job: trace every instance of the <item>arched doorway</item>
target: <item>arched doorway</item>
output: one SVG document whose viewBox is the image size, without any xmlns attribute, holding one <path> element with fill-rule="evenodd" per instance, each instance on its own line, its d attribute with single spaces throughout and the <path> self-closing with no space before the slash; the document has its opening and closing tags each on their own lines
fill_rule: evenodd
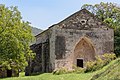
<svg viewBox="0 0 120 80">
<path fill-rule="evenodd" d="M 95 60 L 95 50 L 93 45 L 91 41 L 89 41 L 91 40 L 86 37 L 83 38 L 79 41 L 75 47 L 74 52 L 74 64 L 79 67 L 82 67 L 84 60 L 86 62 L 87 61 L 91 61 Z M 79 62 L 78 63 L 78 61 L 79 61 Z M 80 64 L 80 62 L 81 62 L 81 63 Z"/>
</svg>

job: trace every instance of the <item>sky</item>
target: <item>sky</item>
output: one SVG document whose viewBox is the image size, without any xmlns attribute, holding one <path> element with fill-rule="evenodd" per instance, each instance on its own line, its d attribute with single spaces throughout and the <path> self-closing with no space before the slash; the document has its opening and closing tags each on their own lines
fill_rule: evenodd
<svg viewBox="0 0 120 80">
<path fill-rule="evenodd" d="M 99 4 L 101 2 L 108 2 L 117 3 L 118 5 L 120 4 L 120 0 L 0 0 L 0 4 L 4 4 L 8 7 L 11 6 L 17 6 L 19 11 L 21 12 L 22 17 L 24 21 L 29 21 L 33 27 L 36 27 L 40 29 L 44 30 L 51 26 L 52 25 L 57 23 L 61 21 L 72 14 L 75 13 L 75 12 L 80 10 L 82 5 L 87 4 Z"/>
</svg>

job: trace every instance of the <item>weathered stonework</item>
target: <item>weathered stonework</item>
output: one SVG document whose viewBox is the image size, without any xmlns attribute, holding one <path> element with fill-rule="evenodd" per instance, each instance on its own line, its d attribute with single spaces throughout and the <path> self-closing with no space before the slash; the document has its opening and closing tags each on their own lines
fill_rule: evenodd
<svg viewBox="0 0 120 80">
<path fill-rule="evenodd" d="M 95 60 L 95 56 L 97 55 L 101 55 L 105 53 L 112 53 L 114 50 L 114 31 L 101 21 L 95 16 L 88 11 L 84 9 L 83 9 L 74 14 L 57 24 L 50 27 L 46 30 L 38 35 L 36 35 L 36 42 L 32 47 L 31 49 L 36 53 L 36 57 L 35 60 L 31 61 L 30 61 L 29 65 L 26 69 L 26 75 L 30 75 L 32 73 L 37 73 L 37 72 L 41 73 L 46 72 L 50 72 L 56 69 L 63 67 L 65 67 L 69 69 L 72 69 L 73 65 L 75 65 L 77 66 L 79 60 L 83 60 L 84 64 L 87 61 L 91 61 Z"/>
<path fill-rule="evenodd" d="M 12 69 L 13 70 L 3 70 L 1 67 L 0 69 L 0 78 L 11 77 L 18 77 L 19 76 L 19 72 Z"/>
</svg>

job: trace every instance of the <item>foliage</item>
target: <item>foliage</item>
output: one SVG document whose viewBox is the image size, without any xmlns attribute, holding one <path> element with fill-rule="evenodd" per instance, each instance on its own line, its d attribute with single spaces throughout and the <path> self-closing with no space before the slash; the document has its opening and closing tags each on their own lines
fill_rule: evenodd
<svg viewBox="0 0 120 80">
<path fill-rule="evenodd" d="M 24 73 L 22 73 L 21 72 L 20 77 L 5 78 L 3 79 L 6 80 L 119 80 L 120 78 L 119 79 L 120 75 L 119 77 L 120 73 L 119 74 L 120 71 L 120 58 L 115 60 L 114 59 L 111 63 L 110 61 L 110 64 L 99 70 L 94 72 L 88 73 L 79 74 L 73 73 L 61 75 L 54 75 L 51 73 L 46 73 L 34 76 L 24 76 L 23 77 Z M 4 80 L 2 79 L 0 79 L 0 80 Z M 117 65 L 118 63 L 119 65 Z M 107 73 L 108 72 L 110 73 Z"/>
<path fill-rule="evenodd" d="M 53 74 L 58 75 L 68 73 L 68 70 L 65 68 L 61 68 L 56 70 L 55 71 L 54 69 Z"/>
<path fill-rule="evenodd" d="M 73 64 L 73 69 L 71 70 L 69 70 L 63 67 L 64 68 L 60 68 L 58 69 L 53 71 L 53 74 L 58 75 L 62 74 L 75 73 L 80 73 L 78 74 L 84 73 L 96 71 L 102 68 L 108 64 L 113 60 L 116 59 L 116 55 L 113 53 L 104 53 L 106 54 L 96 56 L 96 60 L 94 61 L 89 61 L 85 63 L 85 68 L 78 67 L 74 65 Z"/>
<path fill-rule="evenodd" d="M 66 69 L 68 68 L 64 68 L 64 67 L 53 71 L 53 74 L 58 75 L 63 74 L 76 73 L 80 73 L 78 74 L 83 73 L 85 72 L 85 68 L 77 67 L 78 66 L 73 66 L 73 69 L 71 70 Z"/>
<path fill-rule="evenodd" d="M 86 62 L 85 66 L 86 64 L 86 71 L 84 72 L 91 72 L 95 69 L 92 67 L 94 67 L 96 63 L 94 60 L 94 62 L 92 61 L 88 61 L 90 62 Z"/>
<path fill-rule="evenodd" d="M 109 26 L 110 27 L 114 29 L 115 34 L 114 35 L 115 45 L 115 49 L 114 50 L 117 56 L 119 56 L 120 54 L 120 8 L 117 4 L 111 3 L 105 3 L 101 2 L 100 4 L 90 5 L 91 4 L 86 4 L 82 6 L 82 10 L 84 8 L 90 11 L 94 14 L 104 22 L 108 24 Z"/>
<path fill-rule="evenodd" d="M 73 66 L 73 72 L 76 73 L 81 74 L 79 73 L 84 73 L 85 72 L 85 68 L 77 67 L 78 66 Z"/>
<path fill-rule="evenodd" d="M 84 72 L 90 72 L 98 70 L 102 68 L 112 61 L 112 60 L 116 59 L 116 58 L 115 54 L 111 54 L 107 53 L 100 56 L 97 56 L 95 61 L 90 61 L 86 62 L 86 71 Z"/>
<path fill-rule="evenodd" d="M 18 7 L 6 7 L 6 6 L 1 4 L 0 7 L 0 65 L 2 68 L 3 69 L 8 69 L 23 70 L 24 68 L 27 64 L 27 60 L 32 57 L 33 57 L 33 54 L 29 47 L 30 42 L 33 40 L 33 36 L 31 34 L 30 24 L 31 23 L 22 21 L 22 18 L 20 13 L 17 8 Z"/>
<path fill-rule="evenodd" d="M 120 76 L 120 58 L 117 59 L 111 62 L 108 66 L 104 67 L 101 71 L 97 72 L 91 79 L 92 80 L 119 80 L 120 78 L 119 74 Z"/>
</svg>

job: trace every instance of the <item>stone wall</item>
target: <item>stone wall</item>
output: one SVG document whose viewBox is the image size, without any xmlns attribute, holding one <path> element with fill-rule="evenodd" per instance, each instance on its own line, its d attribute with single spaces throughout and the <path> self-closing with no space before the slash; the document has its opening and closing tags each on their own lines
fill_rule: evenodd
<svg viewBox="0 0 120 80">
<path fill-rule="evenodd" d="M 66 46 L 65 40 L 65 36 L 61 36 L 63 35 L 59 36 L 56 36 L 55 44 L 56 46 L 55 47 L 55 51 L 56 59 L 60 59 L 64 58 L 65 54 L 65 46 L 66 48 L 65 44 Z"/>
<path fill-rule="evenodd" d="M 70 65 L 72 69 L 73 59 L 74 55 L 73 57 L 75 47 L 80 40 L 84 37 L 88 37 L 89 38 L 91 43 L 93 44 L 95 51 L 95 55 L 100 55 L 106 53 L 112 53 L 114 50 L 114 34 L 112 29 L 103 28 L 99 28 L 99 29 L 94 28 L 90 30 L 83 30 L 67 29 L 56 29 L 55 33 L 56 35 L 56 39 L 58 35 L 59 36 L 62 36 L 60 37 L 64 36 L 65 46 L 62 46 L 66 48 L 64 50 L 60 48 L 59 48 L 63 53 L 58 52 L 60 51 L 57 52 L 57 50 L 56 51 L 55 54 L 60 53 L 62 56 L 61 60 L 60 58 L 58 60 L 57 56 L 59 57 L 58 55 L 55 55 L 56 60 L 55 61 L 55 65 L 57 69 L 60 65 L 60 68 L 62 64 L 63 66 L 63 62 L 65 62 L 64 66 L 62 67 L 66 67 L 70 68 Z M 54 45 L 57 46 L 61 46 L 58 44 Z M 58 48 L 56 46 L 55 50 L 56 49 Z M 56 40 L 55 42 L 57 42 Z M 61 40 L 60 42 L 62 42 Z M 61 61 L 61 63 L 59 62 Z"/>
<path fill-rule="evenodd" d="M 6 70 L 4 70 L 0 69 L 0 78 L 4 78 L 7 77 L 7 73 Z"/>
<path fill-rule="evenodd" d="M 108 28 L 106 24 L 101 21 L 101 20 L 96 17 L 98 16 L 95 16 L 91 13 L 85 9 L 81 10 L 75 13 L 64 20 L 59 23 L 58 22 L 59 28 L 71 29 L 82 30 L 87 30 L 93 28 Z"/>
<path fill-rule="evenodd" d="M 49 45 L 50 47 L 49 42 L 49 34 L 47 31 L 45 32 L 41 35 L 36 36 L 36 40 L 37 40 L 35 44 L 31 45 L 31 50 L 33 50 L 33 51 L 36 55 L 34 59 L 34 60 L 27 61 L 29 62 L 29 64 L 26 68 L 26 72 L 25 70 L 26 74 L 25 75 L 27 76 L 33 74 L 47 72 L 51 71 L 50 70 L 50 50 L 49 52 L 50 48 Z"/>
<path fill-rule="evenodd" d="M 14 70 L 15 69 L 9 70 L 6 70 L 0 69 L 0 78 L 13 77 L 18 77 L 19 76 L 19 72 Z M 8 71 L 9 71 L 11 72 L 9 73 Z"/>
</svg>

